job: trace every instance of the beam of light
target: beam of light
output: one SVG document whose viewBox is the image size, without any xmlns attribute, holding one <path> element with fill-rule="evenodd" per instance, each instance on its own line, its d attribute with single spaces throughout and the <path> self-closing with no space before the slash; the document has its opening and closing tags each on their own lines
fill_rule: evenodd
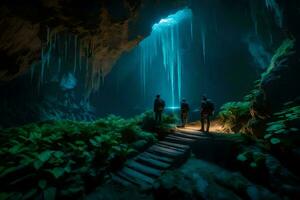
<svg viewBox="0 0 300 200">
<path fill-rule="evenodd" d="M 157 23 L 153 25 L 151 35 L 143 40 L 139 45 L 140 58 L 140 66 L 141 74 L 140 72 L 142 87 L 142 92 L 145 97 L 147 91 L 151 89 L 151 88 L 147 86 L 147 81 L 148 77 L 151 72 L 152 67 L 160 67 L 158 66 L 153 66 L 153 61 L 159 61 L 164 68 L 164 79 L 168 80 L 167 91 L 163 96 L 169 96 L 170 98 L 169 102 L 167 102 L 171 107 L 175 107 L 179 104 L 181 97 L 182 74 L 183 58 L 181 50 L 181 43 L 186 42 L 191 42 L 193 37 L 192 30 L 192 12 L 189 8 L 185 8 L 172 15 L 171 15 L 166 18 L 162 19 Z"/>
<path fill-rule="evenodd" d="M 181 108 L 176 106 L 170 106 L 172 107 L 167 107 L 164 109 L 169 110 L 179 110 Z"/>
</svg>

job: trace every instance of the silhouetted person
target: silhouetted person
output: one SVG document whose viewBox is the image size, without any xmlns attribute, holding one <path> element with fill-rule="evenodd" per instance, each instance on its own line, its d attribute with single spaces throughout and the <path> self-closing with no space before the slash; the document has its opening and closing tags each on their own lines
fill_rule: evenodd
<svg viewBox="0 0 300 200">
<path fill-rule="evenodd" d="M 154 102 L 154 106 L 155 120 L 159 122 L 161 122 L 163 110 L 164 110 L 165 104 L 164 99 L 163 101 L 160 97 L 160 95 L 157 95 L 155 100 Z"/>
<path fill-rule="evenodd" d="M 181 115 L 182 127 L 186 127 L 185 126 L 187 122 L 189 110 L 189 105 L 185 99 L 184 98 L 181 102 Z"/>
<path fill-rule="evenodd" d="M 205 132 L 204 127 L 205 120 L 207 124 L 206 132 L 209 132 L 210 124 L 210 117 L 213 115 L 214 111 L 214 104 L 209 100 L 208 100 L 206 96 L 203 96 L 202 102 L 201 105 L 201 131 Z"/>
</svg>

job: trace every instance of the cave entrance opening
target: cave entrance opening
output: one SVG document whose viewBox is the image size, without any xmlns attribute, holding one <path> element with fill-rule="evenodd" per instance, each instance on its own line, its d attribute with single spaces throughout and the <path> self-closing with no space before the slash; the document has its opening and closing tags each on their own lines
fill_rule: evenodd
<svg viewBox="0 0 300 200">
<path fill-rule="evenodd" d="M 169 109 L 176 109 L 179 107 L 179 103 L 182 97 L 182 78 L 184 71 L 185 49 L 190 46 L 193 38 L 193 17 L 192 10 L 188 8 L 185 8 L 161 20 L 153 25 L 151 34 L 141 42 L 138 47 L 139 63 L 140 67 L 141 93 L 144 98 L 150 98 L 158 94 L 159 94 L 165 99 Z"/>
</svg>

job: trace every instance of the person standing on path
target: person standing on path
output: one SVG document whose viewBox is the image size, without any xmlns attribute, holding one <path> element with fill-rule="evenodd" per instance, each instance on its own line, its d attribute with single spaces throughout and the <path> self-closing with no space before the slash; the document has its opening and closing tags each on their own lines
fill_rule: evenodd
<svg viewBox="0 0 300 200">
<path fill-rule="evenodd" d="M 187 123 L 189 110 L 189 105 L 186 100 L 187 99 L 183 99 L 181 102 L 181 117 L 182 127 L 184 128 Z"/>
<path fill-rule="evenodd" d="M 157 95 L 155 100 L 154 103 L 154 110 L 153 108 L 155 115 L 155 121 L 157 122 L 161 122 L 162 118 L 162 114 L 164 110 L 165 106 L 165 101 L 159 97 L 161 96 L 159 95 Z"/>
<path fill-rule="evenodd" d="M 209 132 L 210 124 L 210 118 L 214 113 L 214 104 L 204 95 L 202 99 L 201 108 L 201 127 L 200 131 L 205 132 L 203 131 L 208 132 L 207 133 Z M 206 129 L 206 131 L 205 130 L 204 128 L 205 124 L 205 120 L 207 124 Z"/>
</svg>

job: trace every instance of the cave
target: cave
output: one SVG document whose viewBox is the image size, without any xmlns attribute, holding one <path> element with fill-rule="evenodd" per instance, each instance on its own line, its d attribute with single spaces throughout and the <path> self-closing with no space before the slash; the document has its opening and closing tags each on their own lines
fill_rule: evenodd
<svg viewBox="0 0 300 200">
<path fill-rule="evenodd" d="M 300 157 L 300 85 L 298 79 L 300 68 L 299 46 L 300 32 L 300 1 L 296 0 L 141 0 L 92 0 L 88 1 L 54 0 L 2 0 L 0 7 L 0 141 L 1 145 L 0 152 L 0 200 L 37 199 L 187 199 L 300 199 L 300 177 L 298 161 Z"/>
</svg>

